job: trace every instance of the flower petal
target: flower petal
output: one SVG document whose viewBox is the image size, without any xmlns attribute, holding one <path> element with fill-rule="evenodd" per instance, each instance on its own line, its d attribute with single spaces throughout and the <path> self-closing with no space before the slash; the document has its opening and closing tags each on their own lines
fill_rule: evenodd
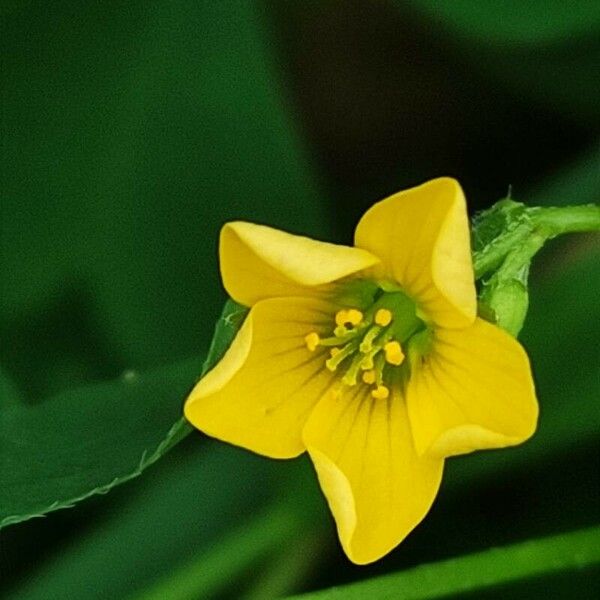
<svg viewBox="0 0 600 600">
<path fill-rule="evenodd" d="M 319 348 L 311 354 L 303 340 L 307 333 L 326 325 L 331 326 L 332 314 L 336 311 L 327 302 L 309 298 L 276 298 L 259 302 L 251 310 L 232 344 L 220 362 L 195 386 L 185 404 L 185 417 L 197 428 L 214 437 L 274 458 L 292 458 L 306 450 L 300 433 L 314 405 L 332 384 L 333 376 L 324 366 L 325 351 Z"/>
<path fill-rule="evenodd" d="M 306 237 L 294 235 L 264 226 L 243 222 L 230 222 L 223 227 L 220 238 L 220 266 L 224 285 L 231 298 L 249 307 L 260 300 L 271 297 L 307 295 L 307 288 L 327 284 L 365 269 L 379 263 L 378 259 L 365 250 L 312 240 Z"/>
<path fill-rule="evenodd" d="M 316 406 L 307 423 L 303 435 L 306 446 L 316 469 L 320 483 L 335 519 L 341 543 L 350 560 L 358 564 L 365 564 L 377 560 L 397 546 L 426 515 L 436 495 L 440 484 L 443 467 L 443 460 L 418 457 L 415 452 L 403 398 L 395 391 L 385 400 L 373 399 L 365 385 L 358 388 L 344 388 L 340 396 L 329 392 Z"/>
<path fill-rule="evenodd" d="M 470 235 L 464 195 L 458 182 L 450 178 L 439 178 L 414 188 L 397 193 L 371 207 L 364 215 L 358 225 L 355 234 L 356 246 L 367 250 L 380 258 L 383 264 L 373 270 L 376 276 L 396 281 L 416 300 L 431 320 L 445 327 L 465 327 L 474 321 L 476 314 L 476 297 L 470 247 Z"/>
<path fill-rule="evenodd" d="M 444 457 L 466 453 L 479 449 L 504 447 L 521 443 L 530 437 L 536 429 L 538 409 L 533 380 L 527 355 L 519 343 L 501 329 L 478 318 L 474 325 L 464 330 L 439 330 L 436 334 L 431 353 L 412 373 L 406 390 L 408 410 L 417 451 L 421 455 Z"/>
</svg>

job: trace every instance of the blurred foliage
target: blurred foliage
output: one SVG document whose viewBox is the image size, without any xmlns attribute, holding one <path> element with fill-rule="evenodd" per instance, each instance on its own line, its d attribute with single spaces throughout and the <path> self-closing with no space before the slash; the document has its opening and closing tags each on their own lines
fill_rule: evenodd
<svg viewBox="0 0 600 600">
<path fill-rule="evenodd" d="M 49 502 L 69 500 L 137 472 L 145 452 L 147 462 L 178 418 L 184 393 L 197 379 L 224 296 L 219 284 L 216 249 L 219 225 L 237 217 L 317 237 L 347 242 L 358 215 L 380 196 L 444 173 L 463 181 L 473 213 L 505 195 L 511 183 L 515 199 L 531 204 L 561 204 L 599 201 L 598 88 L 592 75 L 600 53 L 598 3 L 530 2 L 289 2 L 54 2 L 10 2 L 2 8 L 2 198 L 0 228 L 0 409 L 0 507 L 4 516 L 16 514 L 13 502 L 27 501 L 30 512 L 39 512 Z M 554 242 L 532 266 L 530 310 L 522 336 L 534 366 L 542 409 L 539 434 L 522 447 L 449 460 L 444 485 L 430 516 L 394 553 L 375 565 L 357 569 L 344 559 L 308 460 L 272 462 L 193 433 L 141 477 L 74 507 L 0 531 L 0 596 L 19 598 L 267 598 L 361 580 L 426 563 L 432 573 L 450 563 L 461 581 L 474 569 L 459 562 L 496 545 L 546 544 L 552 557 L 580 534 L 567 532 L 598 525 L 598 338 L 598 237 L 584 235 Z M 476 590 L 473 597 L 563 597 L 596 598 L 599 571 L 572 569 L 551 576 L 533 563 L 508 586 L 499 566 L 496 590 Z M 21 499 L 9 493 L 8 481 L 23 484 Z M 411 570 L 392 575 L 410 582 Z"/>
<path fill-rule="evenodd" d="M 476 554 L 440 562 L 432 565 L 423 565 L 401 573 L 373 579 L 366 582 L 298 596 L 297 600 L 348 600 L 370 598 L 392 599 L 400 597 L 406 600 L 427 600 L 475 590 L 480 592 L 488 587 L 541 574 L 545 575 L 575 568 L 580 569 L 600 563 L 600 526 L 549 538 L 530 541 L 503 548 L 496 548 Z"/>
<path fill-rule="evenodd" d="M 199 4 L 154 2 L 78 3 L 64 1 L 56 3 L 30 2 L 4 16 L 1 52 L 3 56 L 3 212 L 0 254 L 3 289 L 0 322 L 3 340 L 1 360 L 21 381 L 24 394 L 31 401 L 78 382 L 115 376 L 125 368 L 140 369 L 204 350 L 223 299 L 215 261 L 219 226 L 234 218 L 277 223 L 299 233 L 323 234 L 324 211 L 274 80 L 276 66 L 263 41 L 264 24 L 252 4 L 232 2 Z"/>
</svg>

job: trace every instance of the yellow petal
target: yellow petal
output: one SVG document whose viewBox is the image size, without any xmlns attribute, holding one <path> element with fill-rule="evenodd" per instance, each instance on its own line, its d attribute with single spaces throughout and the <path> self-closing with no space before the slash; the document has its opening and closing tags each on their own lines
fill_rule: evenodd
<svg viewBox="0 0 600 600">
<path fill-rule="evenodd" d="M 316 406 L 307 423 L 303 435 L 306 446 L 316 469 L 320 483 L 336 522 L 340 541 L 349 559 L 358 564 L 365 564 L 376 560 L 389 552 L 402 541 L 427 513 L 437 493 L 442 475 L 443 461 L 439 459 L 421 458 L 415 454 L 404 401 L 394 390 L 387 399 L 374 399 L 366 385 L 358 388 L 344 388 L 341 395 L 327 394 Z"/>
<path fill-rule="evenodd" d="M 231 346 L 221 361 L 195 386 L 185 404 L 185 417 L 197 428 L 211 436 L 274 458 L 290 458 L 301 454 L 305 448 L 301 435 L 303 427 L 314 405 L 331 386 L 334 376 L 325 368 L 324 363 L 329 354 L 324 348 L 317 348 L 313 353 L 307 349 L 304 337 L 309 331 L 331 325 L 331 321 L 336 308 L 320 300 L 308 298 L 275 298 L 259 302 L 252 308 Z"/>
<path fill-rule="evenodd" d="M 449 178 L 440 178 L 411 189 L 399 192 L 371 207 L 362 218 L 357 227 L 355 235 L 356 246 L 367 250 L 380 258 L 383 263 L 372 270 L 376 276 L 391 279 L 400 284 L 408 294 L 416 300 L 429 318 L 443 327 L 463 327 L 473 322 L 476 314 L 476 296 L 471 257 L 469 227 L 464 196 L 458 182 Z"/>
<path fill-rule="evenodd" d="M 437 331 L 432 351 L 419 368 L 414 369 L 407 387 L 407 402 L 416 450 L 422 455 L 445 457 L 466 453 L 479 449 L 504 447 L 521 443 L 533 434 L 537 425 L 538 408 L 530 366 L 526 353 L 517 341 L 498 327 L 477 318 L 474 325 L 464 330 Z"/>
<path fill-rule="evenodd" d="M 224 286 L 231 297 L 242 304 L 250 306 L 260 300 L 272 297 L 307 295 L 307 288 L 329 283 L 358 272 L 376 264 L 378 259 L 365 250 L 322 242 L 284 232 L 264 226 L 243 222 L 231 222 L 223 227 L 220 238 L 220 266 Z"/>
</svg>

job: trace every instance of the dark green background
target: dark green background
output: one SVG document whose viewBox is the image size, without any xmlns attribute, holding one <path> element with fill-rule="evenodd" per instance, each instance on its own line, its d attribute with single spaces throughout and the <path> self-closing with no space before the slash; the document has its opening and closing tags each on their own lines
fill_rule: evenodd
<svg viewBox="0 0 600 600">
<path fill-rule="evenodd" d="M 457 176 L 465 188 L 471 212 L 484 208 L 507 193 L 527 203 L 560 204 L 599 201 L 598 92 L 593 75 L 600 58 L 598 4 L 591 2 L 400 1 L 396 2 L 163 2 L 42 2 L 22 0 L 2 4 L 2 98 L 0 376 L 3 405 L 37 404 L 66 392 L 75 408 L 99 388 L 96 430 L 101 431 L 113 402 L 125 401 L 110 387 L 86 387 L 120 377 L 124 371 L 143 373 L 174 364 L 182 391 L 193 384 L 225 297 L 219 285 L 216 242 L 220 224 L 237 217 L 320 238 L 350 243 L 354 223 L 368 206 L 385 195 L 439 175 Z M 522 339 L 531 353 L 543 411 L 539 437 L 523 448 L 451 461 L 433 513 L 397 551 L 370 568 L 351 567 L 336 544 L 334 531 L 306 460 L 275 463 L 193 435 L 141 478 L 72 509 L 9 527 L 0 533 L 0 587 L 19 598 L 129 598 L 219 545 L 235 529 L 283 495 L 310 524 L 291 528 L 285 546 L 259 555 L 216 590 L 225 598 L 254 593 L 257 598 L 327 586 L 466 552 L 598 524 L 598 240 L 583 234 L 554 243 L 535 263 L 532 281 L 532 308 Z M 561 598 L 577 587 L 579 597 L 594 597 L 598 573 L 587 570 L 489 592 L 499 597 L 541 596 L 550 584 Z M 167 429 L 178 413 L 178 397 L 163 417 Z M 53 441 L 39 437 L 40 453 Z M 168 389 L 169 377 L 151 375 Z M 107 420 L 116 433 L 121 423 Z"/>
</svg>

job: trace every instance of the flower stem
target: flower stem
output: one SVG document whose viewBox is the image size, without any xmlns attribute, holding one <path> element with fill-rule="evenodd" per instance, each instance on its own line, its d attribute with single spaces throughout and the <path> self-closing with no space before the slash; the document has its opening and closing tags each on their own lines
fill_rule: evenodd
<svg viewBox="0 0 600 600">
<path fill-rule="evenodd" d="M 533 237 L 542 242 L 534 253 L 529 255 L 529 259 L 541 248 L 546 241 L 564 233 L 594 231 L 600 231 L 600 205 L 583 205 L 559 207 L 526 207 L 522 204 L 511 201 L 503 200 L 481 215 L 474 227 L 485 228 L 493 220 L 497 221 L 496 235 L 482 247 L 474 250 L 473 259 L 475 278 L 480 279 L 489 272 L 495 269 L 519 246 L 527 246 L 527 253 L 531 252 L 532 246 L 536 246 L 538 242 L 531 244 L 528 240 Z"/>
<path fill-rule="evenodd" d="M 491 320 L 514 336 L 518 334 L 524 322 L 528 307 L 528 291 L 527 280 L 532 259 L 547 241 L 562 234 L 574 232 L 600 231 L 600 205 L 585 205 L 558 207 L 529 207 L 509 199 L 504 199 L 476 217 L 473 223 L 473 262 L 475 279 L 480 280 L 479 293 L 480 314 Z"/>
<path fill-rule="evenodd" d="M 566 233 L 592 231 L 600 231 L 600 205 L 588 204 L 590 205 L 584 205 L 560 207 L 549 207 L 545 208 L 537 207 L 528 209 L 528 213 L 534 226 L 547 231 L 550 233 L 549 237 L 553 237 Z"/>
</svg>

